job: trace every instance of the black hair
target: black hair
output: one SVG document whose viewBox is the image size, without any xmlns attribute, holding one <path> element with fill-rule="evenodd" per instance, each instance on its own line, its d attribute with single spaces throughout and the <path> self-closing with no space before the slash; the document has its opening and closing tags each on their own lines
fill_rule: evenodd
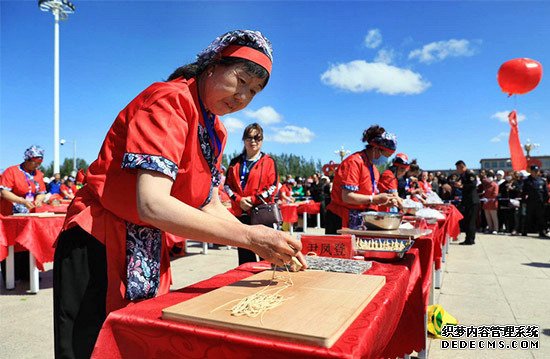
<svg viewBox="0 0 550 359">
<path fill-rule="evenodd" d="M 213 59 L 210 61 L 196 62 L 179 67 L 170 75 L 166 81 L 170 81 L 182 77 L 186 79 L 196 78 L 202 74 L 210 65 L 220 64 L 226 66 L 242 63 L 246 71 L 250 74 L 261 79 L 266 79 L 262 87 L 266 86 L 269 80 L 269 74 L 267 70 L 258 64 L 246 59 L 233 57 L 223 57 L 225 58 Z"/>
<path fill-rule="evenodd" d="M 259 124 L 255 122 L 255 123 L 250 124 L 244 129 L 242 137 L 243 142 L 252 130 L 256 130 L 257 131 L 257 135 L 261 136 L 263 141 L 263 129 L 260 124 Z M 244 157 L 246 154 L 246 147 L 243 146 L 243 150 L 242 153 Z"/>
<path fill-rule="evenodd" d="M 460 160 L 456 162 L 455 165 L 456 166 L 463 165 L 461 166 L 466 166 L 465 162 L 461 160 Z"/>
<path fill-rule="evenodd" d="M 363 131 L 362 140 L 363 143 L 367 143 L 367 148 L 368 146 L 368 142 L 375 138 L 375 137 L 380 136 L 385 132 L 384 128 L 378 125 L 372 125 L 367 129 Z"/>
<path fill-rule="evenodd" d="M 242 139 L 244 141 L 249 133 L 253 130 L 256 130 L 259 136 L 260 135 L 263 139 L 263 129 L 260 124 L 256 123 L 251 123 L 253 124 L 250 124 L 245 128 L 243 132 Z"/>
</svg>

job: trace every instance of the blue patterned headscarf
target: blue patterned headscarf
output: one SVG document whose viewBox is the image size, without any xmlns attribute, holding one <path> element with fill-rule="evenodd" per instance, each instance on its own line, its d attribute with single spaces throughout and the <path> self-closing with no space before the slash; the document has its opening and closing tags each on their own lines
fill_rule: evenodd
<svg viewBox="0 0 550 359">
<path fill-rule="evenodd" d="M 271 42 L 259 31 L 247 30 L 232 30 L 218 37 L 206 48 L 197 55 L 197 62 L 200 64 L 207 63 L 221 56 L 222 52 L 230 45 L 237 45 L 250 47 L 261 52 L 267 56 L 272 63 L 273 59 L 272 53 L 273 53 Z"/>
<path fill-rule="evenodd" d="M 38 157 L 44 157 L 44 149 L 37 145 L 33 145 L 31 146 L 25 150 L 24 155 L 24 159 L 25 161 Z"/>
<path fill-rule="evenodd" d="M 384 132 L 380 135 L 375 137 L 368 142 L 369 145 L 379 147 L 387 151 L 395 152 L 397 145 L 397 139 L 396 135 L 393 134 L 388 132 Z"/>
</svg>

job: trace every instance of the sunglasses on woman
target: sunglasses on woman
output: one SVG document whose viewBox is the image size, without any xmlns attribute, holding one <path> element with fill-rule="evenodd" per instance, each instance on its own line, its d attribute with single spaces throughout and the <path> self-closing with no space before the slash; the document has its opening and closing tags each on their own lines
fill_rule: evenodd
<svg viewBox="0 0 550 359">
<path fill-rule="evenodd" d="M 254 135 L 256 136 L 249 136 L 245 137 L 245 140 L 249 141 L 256 140 L 254 141 L 259 142 L 263 140 L 263 136 L 259 135 Z"/>
</svg>

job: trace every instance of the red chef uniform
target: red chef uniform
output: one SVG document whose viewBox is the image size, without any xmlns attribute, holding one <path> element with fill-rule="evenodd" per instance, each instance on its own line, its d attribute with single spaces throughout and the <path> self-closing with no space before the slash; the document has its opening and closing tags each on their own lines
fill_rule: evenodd
<svg viewBox="0 0 550 359">
<path fill-rule="evenodd" d="M 245 186 L 242 189 L 241 182 L 241 177 L 242 167 L 245 155 L 242 154 L 231 161 L 228 171 L 225 188 L 231 199 L 233 213 L 238 217 L 243 212 L 239 204 L 242 197 L 252 196 L 253 204 L 258 205 L 264 203 L 257 197 L 260 196 L 268 203 L 273 203 L 278 187 L 278 176 L 275 162 L 270 156 L 262 152 L 260 158 L 253 164 L 248 173 Z"/>
<path fill-rule="evenodd" d="M 354 205 L 346 203 L 342 200 L 342 189 L 344 189 L 364 195 L 375 195 L 379 193 L 377 186 L 380 176 L 378 170 L 367 157 L 364 150 L 356 152 L 349 156 L 339 165 L 335 175 L 331 196 L 331 202 L 327 207 L 327 209 L 342 218 L 342 227 L 349 227 L 349 216 L 358 216 L 358 213 L 368 210 L 372 210 L 376 211 L 378 208 L 375 204 L 363 205 Z"/>
<path fill-rule="evenodd" d="M 137 169 L 158 171 L 174 179 L 170 195 L 197 209 L 210 202 L 213 187 L 218 185 L 222 151 L 226 141 L 226 131 L 218 117 L 214 117 L 214 130 L 221 146 L 220 151 L 213 151 L 201 109 L 195 80 L 179 78 L 169 82 L 155 83 L 138 95 L 118 116 L 108 132 L 97 159 L 90 166 L 86 175 L 87 185 L 78 191 L 74 200 L 69 208 L 64 230 L 78 225 L 106 246 L 108 281 L 106 308 L 108 313 L 130 303 L 125 297 L 127 279 L 126 252 L 126 237 L 159 231 L 141 222 L 137 211 L 136 196 Z M 167 293 L 171 282 L 169 255 L 167 247 L 163 242 L 160 261 L 160 282 L 156 295 Z"/>
</svg>

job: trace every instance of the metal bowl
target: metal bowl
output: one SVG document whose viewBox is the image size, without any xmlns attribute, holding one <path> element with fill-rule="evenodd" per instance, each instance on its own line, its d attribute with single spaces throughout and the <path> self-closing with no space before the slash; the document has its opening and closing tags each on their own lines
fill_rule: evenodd
<svg viewBox="0 0 550 359">
<path fill-rule="evenodd" d="M 417 210 L 419 209 L 415 207 L 404 207 L 403 210 L 404 213 L 409 215 L 413 215 L 413 216 L 415 215 Z"/>
<path fill-rule="evenodd" d="M 381 238 L 375 239 L 369 238 L 362 241 L 367 241 L 373 243 L 378 242 L 382 243 L 393 242 L 398 242 L 403 244 L 404 248 L 400 250 L 394 249 L 375 248 L 369 249 L 358 249 L 361 247 L 360 243 L 356 243 L 356 255 L 361 255 L 365 257 L 365 260 L 371 259 L 380 260 L 397 260 L 403 258 L 406 252 L 411 248 L 415 241 L 411 240 L 395 239 Z"/>
<path fill-rule="evenodd" d="M 391 230 L 398 229 L 402 221 L 403 214 L 387 212 L 376 212 L 370 211 L 359 213 L 362 217 L 363 221 L 363 225 L 370 229 Z"/>
</svg>

